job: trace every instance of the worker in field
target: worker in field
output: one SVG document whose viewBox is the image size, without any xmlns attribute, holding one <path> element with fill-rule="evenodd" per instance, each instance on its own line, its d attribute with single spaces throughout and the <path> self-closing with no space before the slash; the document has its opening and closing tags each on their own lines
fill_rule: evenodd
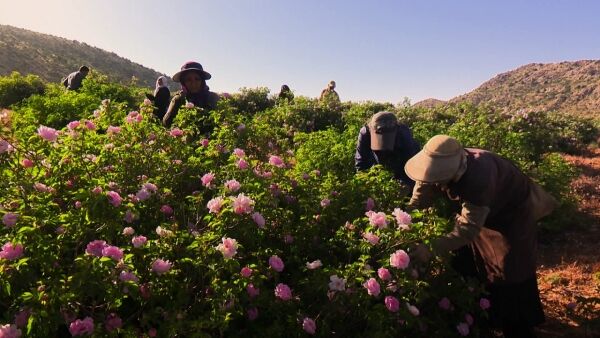
<svg viewBox="0 0 600 338">
<path fill-rule="evenodd" d="M 167 78 L 164 76 L 160 76 L 156 82 L 155 89 L 153 94 L 146 94 L 146 97 L 152 102 L 156 109 L 155 109 L 154 113 L 157 118 L 162 121 L 165 114 L 170 103 L 171 97 L 170 91 L 167 85 Z"/>
<path fill-rule="evenodd" d="M 421 151 L 405 164 L 405 173 L 416 182 L 409 205 L 414 208 L 422 208 L 430 205 L 434 190 L 442 191 L 449 199 L 459 202 L 462 208 L 455 218 L 455 224 L 452 232 L 432 242 L 431 250 L 440 256 L 456 249 L 453 264 L 462 274 L 480 278 L 490 293 L 490 318 L 493 326 L 501 328 L 505 337 L 535 337 L 534 326 L 545 321 L 536 278 L 536 257 L 537 243 L 536 224 L 539 219 L 551 213 L 557 205 L 556 200 L 524 174 L 510 161 L 495 154 L 481 149 L 465 148 L 454 138 L 444 135 L 437 135 L 430 139 Z M 428 261 L 431 256 L 430 248 L 422 244 L 417 246 L 413 254 L 419 261 Z"/>
<path fill-rule="evenodd" d="M 383 111 L 373 115 L 367 125 L 363 126 L 359 132 L 355 155 L 355 167 L 357 171 L 362 171 L 367 170 L 376 164 L 380 164 L 393 173 L 395 178 L 402 181 L 410 187 L 414 187 L 414 181 L 407 176 L 404 170 L 405 163 L 413 156 L 419 152 L 420 148 L 418 142 L 414 139 L 410 130 L 407 126 L 399 122 L 395 114 L 391 112 Z"/>
<path fill-rule="evenodd" d="M 82 82 L 88 74 L 89 73 L 89 69 L 88 67 L 84 65 L 79 68 L 79 70 L 70 74 L 66 77 L 62 79 L 62 83 L 64 87 L 68 90 L 77 90 L 81 87 L 82 83 Z"/>
<path fill-rule="evenodd" d="M 294 95 L 291 90 L 287 84 L 283 84 L 278 95 L 278 101 L 286 101 L 290 102 L 293 101 L 294 97 Z"/>
<path fill-rule="evenodd" d="M 335 91 L 336 85 L 335 81 L 331 80 L 328 84 L 326 88 L 322 90 L 319 100 L 326 103 L 340 103 L 340 99 L 338 93 Z"/>
<path fill-rule="evenodd" d="M 174 95 L 163 118 L 163 125 L 168 127 L 171 125 L 179 110 L 185 103 L 190 103 L 197 107 L 209 110 L 215 108 L 219 99 L 219 95 L 213 92 L 209 91 L 206 81 L 211 78 L 211 74 L 203 70 L 202 65 L 197 62 L 191 61 L 185 63 L 177 73 L 173 77 L 173 81 L 181 83 L 181 90 Z"/>
</svg>

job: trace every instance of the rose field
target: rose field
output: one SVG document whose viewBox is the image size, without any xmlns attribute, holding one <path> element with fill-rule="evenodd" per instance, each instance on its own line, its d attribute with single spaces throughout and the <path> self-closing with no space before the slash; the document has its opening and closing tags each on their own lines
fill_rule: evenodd
<svg viewBox="0 0 600 338">
<path fill-rule="evenodd" d="M 488 149 L 508 158 L 561 201 L 561 207 L 539 225 L 544 233 L 565 231 L 576 211 L 577 197 L 568 187 L 579 172 L 561 154 L 576 154 L 597 138 L 598 122 L 552 112 L 504 111 L 488 106 L 455 105 L 434 109 L 370 102 L 322 102 L 305 96 L 278 102 L 265 88 L 241 89 L 238 93 L 222 94 L 217 110 L 207 112 L 189 105 L 181 109 L 171 128 L 166 129 L 157 121 L 141 87 L 111 83 L 105 76 L 92 72 L 80 92 L 67 92 L 58 85 L 15 74 L 0 79 L 0 127 L 0 333 L 12 338 L 19 329 L 25 337 L 256 337 L 393 337 L 402 336 L 423 337 L 486 336 L 489 302 L 479 281 L 463 278 L 449 266 L 449 257 L 437 257 L 425 264 L 411 260 L 411 248 L 448 232 L 452 227 L 454 204 L 440 203 L 433 208 L 406 212 L 410 190 L 379 165 L 367 172 L 355 173 L 354 154 L 358 132 L 372 114 L 383 110 L 394 111 L 401 122 L 406 123 L 422 146 L 430 136 L 442 133 L 456 137 L 466 146 Z"/>
</svg>

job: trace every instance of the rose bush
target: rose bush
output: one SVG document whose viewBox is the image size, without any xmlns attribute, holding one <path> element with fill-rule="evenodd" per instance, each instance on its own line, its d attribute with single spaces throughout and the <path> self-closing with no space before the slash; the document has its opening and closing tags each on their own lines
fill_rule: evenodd
<svg viewBox="0 0 600 338">
<path fill-rule="evenodd" d="M 425 264 L 410 260 L 411 249 L 416 242 L 427 242 L 449 230 L 451 222 L 433 209 L 404 212 L 408 190 L 380 167 L 355 175 L 351 158 L 361 118 L 359 107 L 346 117 L 308 100 L 274 105 L 261 90 L 222 100 L 218 109 L 209 114 L 193 107 L 182 108 L 171 130 L 163 128 L 152 115 L 152 107 L 142 103 L 137 111 L 129 111 L 124 100 L 96 101 L 96 110 L 82 113 L 61 127 L 46 126 L 25 106 L 20 114 L 3 114 L 0 155 L 0 211 L 3 222 L 0 227 L 0 326 L 33 337 L 64 336 L 136 336 L 143 335 L 199 337 L 220 336 L 392 336 L 396 335 L 437 336 L 478 335 L 487 318 L 480 284 L 457 275 L 441 257 Z M 307 107 L 324 113 L 307 130 Z M 545 180 L 563 171 L 547 173 Z M 254 111 L 242 115 L 245 106 Z"/>
</svg>

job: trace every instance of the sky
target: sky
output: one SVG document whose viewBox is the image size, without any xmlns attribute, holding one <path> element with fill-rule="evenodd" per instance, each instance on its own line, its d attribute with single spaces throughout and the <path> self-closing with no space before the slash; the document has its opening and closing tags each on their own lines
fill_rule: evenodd
<svg viewBox="0 0 600 338">
<path fill-rule="evenodd" d="M 188 60 L 199 61 L 213 77 L 207 82 L 213 92 L 234 92 L 243 87 L 268 87 L 276 94 L 282 84 L 288 84 L 296 95 L 317 96 L 330 80 L 335 80 L 341 100 L 401 102 L 406 96 L 414 103 L 426 98 L 449 99 L 470 91 L 496 75 L 529 63 L 547 63 L 600 58 L 600 1 L 556 0 L 437 0 L 404 1 L 304 0 L 300 1 L 270 0 L 189 1 L 179 0 L 139 0 L 0 0 L 0 23 L 80 41 L 107 50 L 171 76 Z"/>
</svg>

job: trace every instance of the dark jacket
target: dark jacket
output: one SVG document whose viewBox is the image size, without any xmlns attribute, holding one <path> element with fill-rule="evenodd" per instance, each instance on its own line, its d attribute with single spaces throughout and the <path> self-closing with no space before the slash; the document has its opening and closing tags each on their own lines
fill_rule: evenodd
<svg viewBox="0 0 600 338">
<path fill-rule="evenodd" d="M 65 78 L 62 81 L 63 86 L 64 86 L 69 90 L 78 90 L 81 86 L 82 82 L 86 75 L 87 74 L 85 74 L 79 71 L 77 71 L 70 74 Z"/>
<path fill-rule="evenodd" d="M 154 98 L 153 102 L 155 107 L 156 107 L 155 114 L 160 120 L 162 120 L 167 111 L 171 99 L 170 94 L 170 90 L 166 87 L 163 86 L 156 89 L 154 93 Z"/>
<path fill-rule="evenodd" d="M 175 94 L 171 100 L 170 104 L 162 120 L 165 127 L 169 127 L 172 123 L 177 114 L 179 109 L 183 105 L 187 102 L 193 103 L 195 107 L 204 108 L 202 109 L 210 110 L 216 108 L 217 104 L 219 100 L 219 95 L 213 92 L 208 91 L 200 98 L 194 98 L 196 99 L 189 98 L 182 92 L 184 91 L 180 91 Z"/>
<path fill-rule="evenodd" d="M 377 164 L 381 164 L 394 173 L 394 177 L 412 187 L 415 182 L 409 178 L 404 171 L 404 166 L 408 160 L 420 151 L 420 145 L 414 139 L 410 130 L 406 125 L 398 124 L 394 149 L 391 153 L 375 151 L 371 150 L 371 140 L 368 126 L 363 126 L 359 132 L 355 155 L 355 167 L 357 171 L 367 170 Z"/>
<path fill-rule="evenodd" d="M 457 249 L 468 244 L 473 253 L 480 276 L 494 284 L 519 283 L 535 277 L 537 240 L 536 233 L 536 223 L 538 219 L 549 214 L 557 205 L 556 200 L 526 176 L 510 161 L 485 150 L 466 148 L 466 171 L 458 180 L 450 182 L 447 186 L 447 194 L 449 199 L 461 202 L 462 210 L 456 218 L 454 231 L 434 241 L 433 245 L 435 250 L 441 252 Z M 435 185 L 423 185 L 419 183 L 415 187 L 411 204 L 422 208 L 430 204 L 430 193 L 426 193 L 425 188 L 435 188 Z"/>
</svg>

